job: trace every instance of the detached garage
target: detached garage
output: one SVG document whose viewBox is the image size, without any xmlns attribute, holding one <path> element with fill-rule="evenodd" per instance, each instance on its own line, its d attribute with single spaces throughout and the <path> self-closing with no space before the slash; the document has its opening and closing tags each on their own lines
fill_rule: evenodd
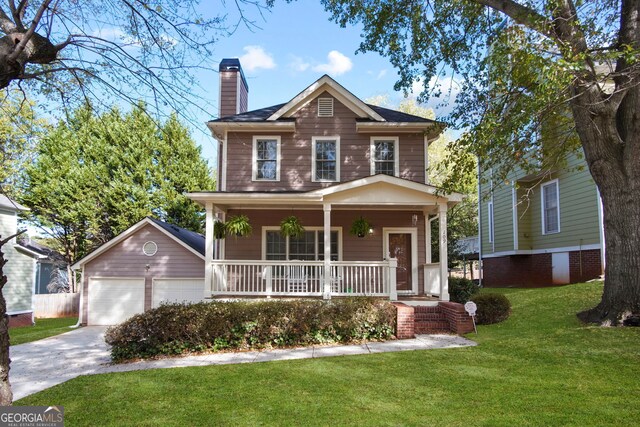
<svg viewBox="0 0 640 427">
<path fill-rule="evenodd" d="M 73 265 L 73 269 L 82 271 L 81 320 L 82 325 L 112 325 L 120 323 L 132 316 L 158 306 L 165 302 L 195 302 L 202 301 L 204 296 L 204 265 L 205 237 L 199 234 L 152 218 L 145 218 Z"/>
</svg>

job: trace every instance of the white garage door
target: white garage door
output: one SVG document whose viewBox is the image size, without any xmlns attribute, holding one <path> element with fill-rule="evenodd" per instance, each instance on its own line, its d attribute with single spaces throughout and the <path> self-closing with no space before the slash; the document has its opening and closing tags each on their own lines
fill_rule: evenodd
<svg viewBox="0 0 640 427">
<path fill-rule="evenodd" d="M 168 303 L 180 303 L 185 302 L 190 303 L 203 301 L 204 295 L 204 279 L 153 279 L 153 290 L 152 307 L 159 307 L 163 302 Z"/>
<path fill-rule="evenodd" d="M 132 316 L 144 312 L 144 304 L 145 282 L 144 278 L 135 279 L 111 278 L 91 278 L 89 282 L 88 309 L 88 325 L 112 325 L 120 323 Z"/>
</svg>

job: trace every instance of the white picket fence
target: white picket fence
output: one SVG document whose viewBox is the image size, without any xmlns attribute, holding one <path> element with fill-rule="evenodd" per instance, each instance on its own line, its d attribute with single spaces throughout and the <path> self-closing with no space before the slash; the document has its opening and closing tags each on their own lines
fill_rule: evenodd
<svg viewBox="0 0 640 427">
<path fill-rule="evenodd" d="M 56 294 L 39 294 L 34 296 L 34 313 L 36 318 L 47 318 L 70 317 L 78 316 L 79 310 L 80 293 L 58 293 Z"/>
</svg>

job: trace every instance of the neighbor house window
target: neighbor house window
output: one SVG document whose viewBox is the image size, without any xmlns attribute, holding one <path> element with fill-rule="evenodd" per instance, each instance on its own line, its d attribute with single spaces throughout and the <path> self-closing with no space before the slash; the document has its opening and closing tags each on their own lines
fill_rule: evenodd
<svg viewBox="0 0 640 427">
<path fill-rule="evenodd" d="M 264 181 L 280 181 L 280 137 L 274 136 L 256 136 L 253 140 L 253 180 Z"/>
<path fill-rule="evenodd" d="M 278 227 L 265 229 L 264 234 L 264 259 L 269 260 L 298 260 L 315 261 L 324 260 L 324 232 L 319 228 L 306 227 L 305 233 L 299 237 L 283 237 Z M 339 230 L 333 229 L 331 232 L 331 260 L 338 261 L 340 256 L 339 251 Z"/>
<path fill-rule="evenodd" d="M 542 200 L 542 230 L 543 234 L 550 234 L 560 232 L 559 192 L 558 183 L 559 181 L 555 180 L 541 186 Z"/>
<path fill-rule="evenodd" d="M 340 173 L 340 156 L 339 137 L 312 137 L 312 180 L 318 182 L 328 182 L 339 181 Z"/>
<path fill-rule="evenodd" d="M 487 203 L 488 211 L 488 239 L 490 243 L 494 241 L 494 214 L 493 203 L 492 201 Z"/>
<path fill-rule="evenodd" d="M 373 137 L 371 140 L 370 154 L 371 158 L 371 174 L 384 174 L 394 176 L 399 176 L 399 162 L 398 149 L 399 143 L 397 137 Z"/>
</svg>

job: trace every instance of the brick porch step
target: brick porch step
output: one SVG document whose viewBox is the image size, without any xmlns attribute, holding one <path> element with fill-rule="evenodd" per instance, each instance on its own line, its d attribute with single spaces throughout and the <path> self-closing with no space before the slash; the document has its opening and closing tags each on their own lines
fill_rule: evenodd
<svg viewBox="0 0 640 427">
<path fill-rule="evenodd" d="M 415 321 L 414 332 L 416 334 L 421 334 L 444 333 L 451 333 L 450 325 L 448 321 L 444 320 L 437 321 Z"/>
</svg>

